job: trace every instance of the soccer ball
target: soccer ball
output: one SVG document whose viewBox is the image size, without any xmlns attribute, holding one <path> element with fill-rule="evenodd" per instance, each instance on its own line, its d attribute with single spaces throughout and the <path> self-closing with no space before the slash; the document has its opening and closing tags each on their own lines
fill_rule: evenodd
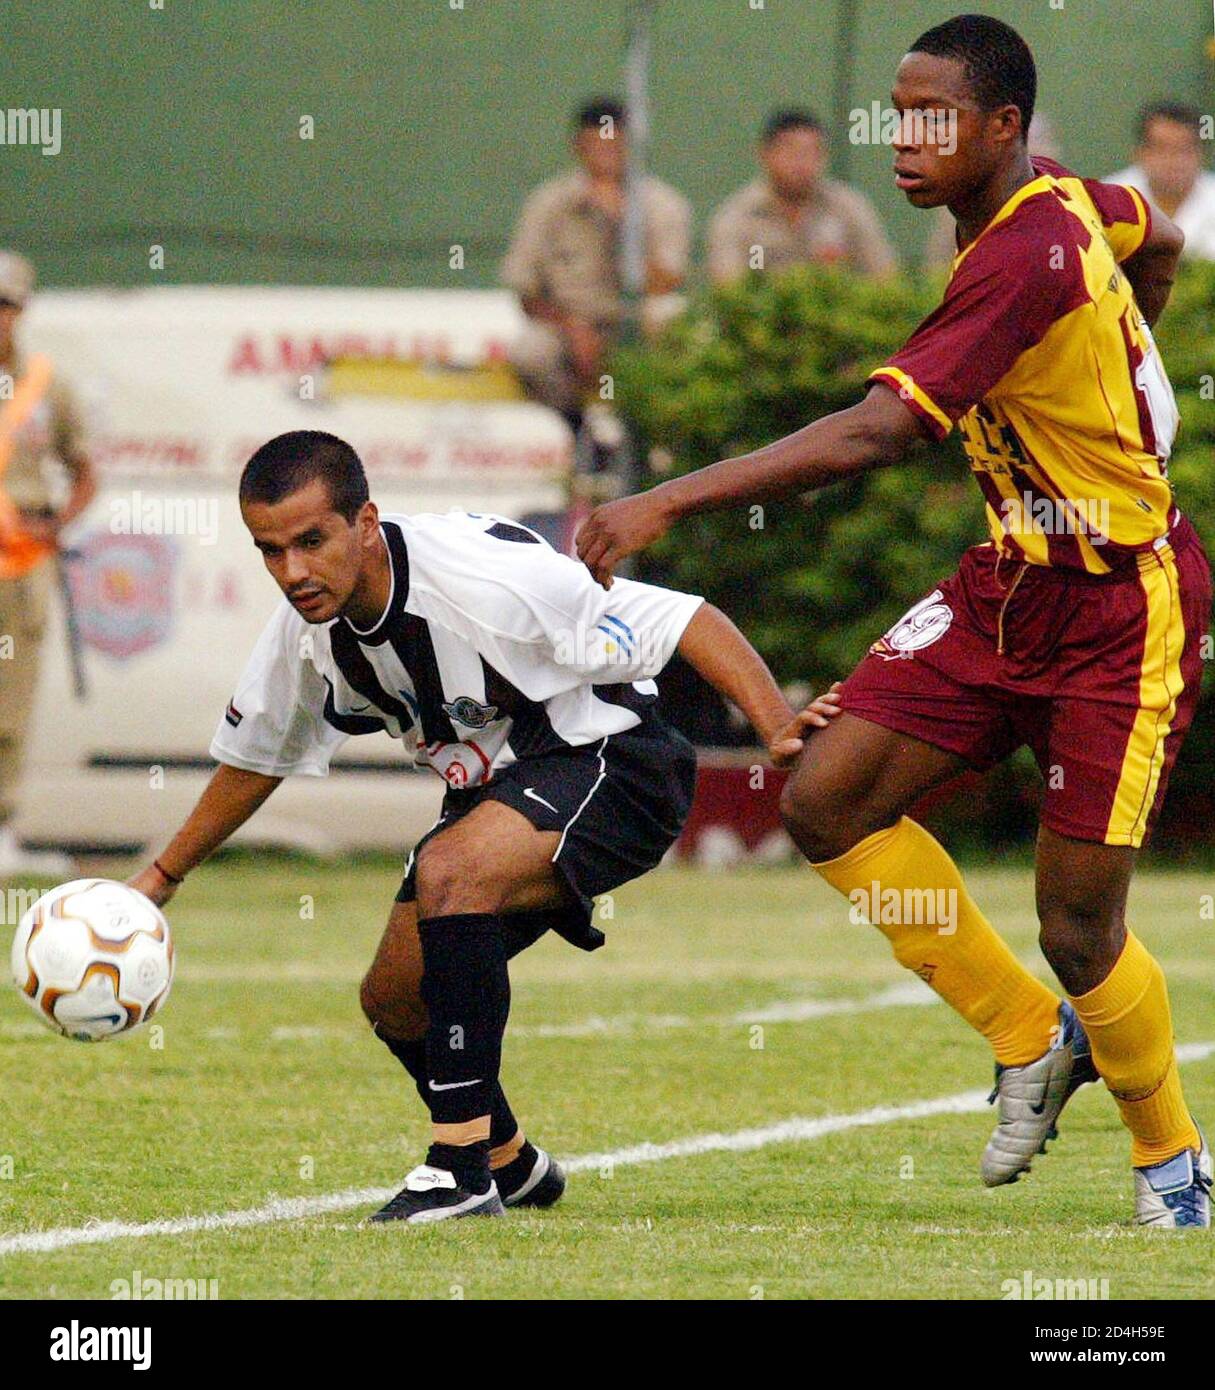
<svg viewBox="0 0 1215 1390">
<path fill-rule="evenodd" d="M 163 914 L 146 896 L 120 882 L 92 877 L 64 883 L 41 896 L 21 918 L 12 946 L 12 967 L 15 984 L 45 1025 L 78 1041 L 99 1041 L 135 1029 L 147 1021 L 168 996 L 173 974 L 174 952 L 168 924 Z"/>
</svg>

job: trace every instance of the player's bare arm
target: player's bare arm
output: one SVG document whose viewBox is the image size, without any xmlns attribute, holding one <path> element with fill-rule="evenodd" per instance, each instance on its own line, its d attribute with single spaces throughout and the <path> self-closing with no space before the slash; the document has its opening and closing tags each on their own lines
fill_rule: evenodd
<svg viewBox="0 0 1215 1390">
<path fill-rule="evenodd" d="M 825 727 L 839 709 L 835 686 L 796 715 L 764 662 L 733 622 L 715 606 L 705 603 L 695 612 L 678 646 L 679 653 L 707 681 L 742 710 L 768 748 L 775 766 L 786 766 L 803 750 L 805 735 L 815 727 Z"/>
<path fill-rule="evenodd" d="M 1159 210 L 1153 210 L 1149 235 L 1138 252 L 1123 263 L 1122 268 L 1132 285 L 1137 303 L 1147 322 L 1154 327 L 1168 302 L 1185 242 L 1185 236 L 1181 229 Z"/>
<path fill-rule="evenodd" d="M 160 907 L 168 902 L 187 873 L 207 858 L 257 811 L 283 779 L 220 764 L 195 807 L 171 841 L 152 863 L 128 880 L 129 884 L 143 893 Z"/>
<path fill-rule="evenodd" d="M 611 502 L 594 510 L 577 537 L 578 554 L 599 582 L 608 588 L 614 570 L 621 560 L 655 542 L 679 519 L 700 512 L 727 508 L 738 503 L 774 500 L 825 487 L 878 466 L 896 463 L 925 438 L 914 416 L 891 390 L 873 388 L 859 404 L 822 418 L 763 448 L 669 481 L 645 493 Z"/>
</svg>

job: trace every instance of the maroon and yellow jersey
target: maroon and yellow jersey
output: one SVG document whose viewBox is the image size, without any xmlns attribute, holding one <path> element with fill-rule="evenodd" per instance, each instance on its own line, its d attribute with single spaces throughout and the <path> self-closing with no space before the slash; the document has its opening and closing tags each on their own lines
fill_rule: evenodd
<svg viewBox="0 0 1215 1390">
<path fill-rule="evenodd" d="M 1175 400 L 1157 348 L 1120 265 L 1142 246 L 1150 231 L 1150 209 L 1135 189 L 1081 179 L 1050 160 L 1034 158 L 1036 178 L 1013 195 L 976 239 L 956 257 L 943 301 L 895 355 L 870 378 L 894 389 L 937 438 L 944 438 L 956 422 L 984 497 L 993 539 L 1011 558 L 1105 574 L 1166 538 L 1174 506 L 1166 466 L 1179 420 Z"/>
</svg>

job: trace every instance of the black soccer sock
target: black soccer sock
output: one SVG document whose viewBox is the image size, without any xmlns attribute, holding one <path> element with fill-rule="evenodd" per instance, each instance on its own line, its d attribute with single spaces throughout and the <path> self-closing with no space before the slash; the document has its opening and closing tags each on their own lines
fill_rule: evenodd
<svg viewBox="0 0 1215 1390">
<path fill-rule="evenodd" d="M 426 1038 L 406 1040 L 388 1038 L 376 1033 L 401 1063 L 414 1081 L 420 1097 L 429 1112 L 431 1108 L 426 1069 Z M 495 1089 L 490 1108 L 491 1124 L 489 1144 L 492 1149 L 511 1141 L 519 1131 L 519 1126 L 499 1081 Z"/>
<path fill-rule="evenodd" d="M 491 1174 L 503 1199 L 509 1197 L 516 1191 L 530 1178 L 536 1163 L 538 1153 L 534 1145 L 525 1140 L 517 1155 L 507 1163 L 495 1167 L 491 1166 Z"/>
<path fill-rule="evenodd" d="M 465 1145 L 454 1145 L 437 1142 L 431 1144 L 426 1157 L 426 1164 L 452 1173 L 458 1185 L 468 1191 L 478 1195 L 487 1192 L 492 1179 L 489 1167 L 489 1145 L 486 1139 Z"/>
<path fill-rule="evenodd" d="M 401 1063 L 414 1082 L 420 1097 L 429 1112 L 429 1096 L 426 1084 L 426 1045 L 425 1038 L 413 1039 L 395 1039 L 386 1037 L 377 1033 L 390 1051 Z"/>
<path fill-rule="evenodd" d="M 491 1111 L 490 1147 L 495 1148 L 512 1140 L 519 1131 L 519 1125 L 502 1088 L 500 1082 L 492 1098 Z"/>
<path fill-rule="evenodd" d="M 426 1040 L 426 1067 L 429 1107 L 435 1125 L 459 1125 L 491 1114 L 498 1085 L 502 1040 L 509 1011 L 510 987 L 501 921 L 496 915 L 467 913 L 424 919 L 418 923 L 424 970 L 420 992 L 430 1014 Z"/>
</svg>

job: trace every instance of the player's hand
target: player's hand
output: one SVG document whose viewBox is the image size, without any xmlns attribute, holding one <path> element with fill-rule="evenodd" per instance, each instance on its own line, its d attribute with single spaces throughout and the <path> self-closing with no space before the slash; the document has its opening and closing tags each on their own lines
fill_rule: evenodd
<svg viewBox="0 0 1215 1390">
<path fill-rule="evenodd" d="M 666 533 L 671 523 L 663 507 L 653 493 L 642 493 L 603 504 L 594 510 L 580 529 L 576 539 L 577 554 L 590 570 L 595 580 L 606 589 L 611 587 L 613 573 L 617 564 L 630 555 L 647 547 Z"/>
<path fill-rule="evenodd" d="M 126 880 L 128 886 L 142 893 L 159 907 L 164 907 L 173 896 L 179 885 L 172 882 L 152 864 Z"/>
<path fill-rule="evenodd" d="M 780 768 L 789 766 L 803 750 L 805 738 L 813 729 L 826 727 L 830 721 L 841 712 L 839 692 L 842 684 L 835 681 L 828 691 L 813 700 L 784 728 L 769 742 L 769 754 L 774 766 Z"/>
</svg>

